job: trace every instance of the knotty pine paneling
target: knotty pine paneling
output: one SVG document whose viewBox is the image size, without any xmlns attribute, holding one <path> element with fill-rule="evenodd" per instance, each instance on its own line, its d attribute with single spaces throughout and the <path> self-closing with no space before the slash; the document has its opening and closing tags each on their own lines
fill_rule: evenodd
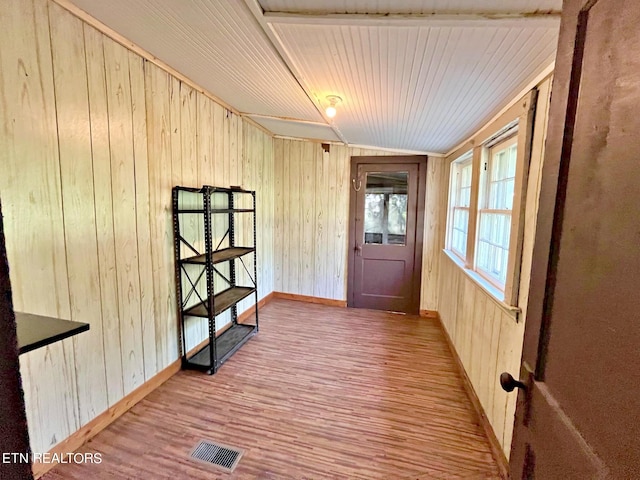
<svg viewBox="0 0 640 480">
<path fill-rule="evenodd" d="M 105 67 L 103 44 L 104 36 L 88 25 L 84 25 L 84 37 L 89 97 L 93 174 L 99 281 L 102 332 L 105 360 L 106 387 L 109 407 L 113 405 L 124 396 L 124 388 L 122 370 L 122 353 L 120 341 L 120 326 L 116 261 L 111 182 L 106 182 L 111 176 L 108 109 Z"/>
<path fill-rule="evenodd" d="M 133 143 L 135 178 L 135 199 L 137 236 L 138 270 L 140 282 L 140 306 L 144 371 L 145 379 L 149 379 L 161 369 L 158 364 L 156 338 L 157 328 L 154 313 L 154 282 L 152 250 L 148 247 L 151 243 L 151 227 L 150 220 L 151 212 L 149 174 L 148 142 L 146 120 L 146 104 L 144 60 L 132 52 L 128 52 L 133 124 Z"/>
<path fill-rule="evenodd" d="M 86 65 L 82 22 L 64 11 L 53 3 L 50 7 L 50 34 L 52 43 L 54 88 L 56 101 L 56 113 L 63 211 L 63 222 L 67 252 L 67 269 L 70 294 L 71 320 L 81 321 L 86 318 L 95 319 L 86 335 L 77 336 L 72 339 L 74 350 L 79 422 L 84 424 L 108 408 L 108 401 L 106 389 L 105 362 L 102 337 L 102 318 L 100 308 L 100 298 L 96 219 L 95 210 L 91 135 L 90 129 L 88 83 L 86 78 Z M 74 75 L 76 69 L 84 71 L 85 75 Z M 68 42 L 70 37 L 79 41 Z"/>
<path fill-rule="evenodd" d="M 274 157 L 271 137 L 196 91 L 47 0 L 10 0 L 0 17 L 0 122 L 1 173 L 0 188 L 15 309 L 91 323 L 91 331 L 20 356 L 32 450 L 40 453 L 48 450 L 178 358 L 178 329 L 174 280 L 171 189 L 172 185 L 237 184 L 258 190 L 258 262 L 261 298 L 273 291 Z M 197 320 L 189 334 L 191 342 L 198 343 L 205 334 L 203 322 Z M 194 222 L 188 226 L 196 233 L 201 226 Z"/>
<path fill-rule="evenodd" d="M 524 331 L 523 321 L 516 322 L 514 316 L 496 304 L 482 288 L 472 280 L 445 254 L 441 252 L 440 277 L 440 301 L 438 311 L 466 370 L 468 376 L 491 424 L 507 456 L 510 448 L 515 408 L 516 395 L 507 394 L 499 386 L 498 377 L 503 371 L 518 372 Z"/>
<path fill-rule="evenodd" d="M 115 244 L 116 270 L 118 290 L 118 306 L 124 394 L 126 395 L 145 382 L 142 340 L 142 321 L 140 313 L 140 287 L 137 248 L 137 233 L 135 200 L 135 167 L 133 143 L 133 123 L 128 51 L 120 45 L 113 42 L 104 41 L 103 46 L 104 50 L 107 93 L 110 148 L 112 202 Z"/>
<path fill-rule="evenodd" d="M 394 155 L 388 151 L 332 145 L 328 153 L 324 152 L 319 143 L 286 139 L 275 139 L 274 153 L 276 158 L 275 203 L 277 228 L 275 232 L 276 254 L 275 291 L 341 300 L 347 299 L 348 215 L 349 196 L 351 192 L 350 171 L 350 160 L 352 156 L 369 156 Z M 429 158 L 428 165 L 423 256 L 423 273 L 421 309 L 433 310 L 437 308 L 440 239 L 444 230 L 443 222 L 446 215 L 446 207 L 442 203 L 448 187 L 442 188 L 443 183 L 448 176 L 448 164 L 443 158 Z"/>
<path fill-rule="evenodd" d="M 438 306 L 440 262 L 440 253 L 443 246 L 442 241 L 446 227 L 446 206 L 448 190 L 449 163 L 445 158 L 429 157 L 427 165 L 426 194 L 424 221 L 421 293 L 421 310 L 437 310 Z"/>
<path fill-rule="evenodd" d="M 500 373 L 506 371 L 516 375 L 520 370 L 520 360 L 522 348 L 528 295 L 531 261 L 540 188 L 540 180 L 547 123 L 551 79 L 549 77 L 538 85 L 539 92 L 530 165 L 524 218 L 525 226 L 519 294 L 519 306 L 522 310 L 519 321 L 502 307 L 443 252 L 445 233 L 444 229 L 449 181 L 449 163 L 454 157 L 442 162 L 443 167 L 437 177 L 437 184 L 431 187 L 439 190 L 440 204 L 446 206 L 440 210 L 440 227 L 435 227 L 439 239 L 438 246 L 432 250 L 440 257 L 439 270 L 436 274 L 438 286 L 437 309 L 444 325 L 462 361 L 468 376 L 500 443 L 508 458 L 510 451 L 517 394 L 508 394 L 501 389 L 498 381 Z M 428 214 L 434 218 L 435 214 Z"/>
<path fill-rule="evenodd" d="M 14 308 L 19 311 L 29 308 L 28 312 L 70 319 L 71 311 L 63 217 L 61 182 L 52 58 L 47 3 L 13 1 L 2 9 L 0 35 L 2 50 L 0 57 L 0 116 L 2 123 L 0 130 L 0 198 L 2 202 L 7 253 L 11 276 Z M 29 433 L 33 448 L 55 443 L 78 429 L 78 403 L 73 341 L 69 339 L 21 356 L 20 360 L 25 401 L 28 407 Z"/>
</svg>

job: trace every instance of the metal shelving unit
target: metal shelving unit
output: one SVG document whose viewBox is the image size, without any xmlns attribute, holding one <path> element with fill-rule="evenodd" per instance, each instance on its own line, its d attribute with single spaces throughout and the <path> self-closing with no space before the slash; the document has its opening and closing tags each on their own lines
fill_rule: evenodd
<svg viewBox="0 0 640 480">
<path fill-rule="evenodd" d="M 256 192 L 234 187 L 229 188 L 208 186 L 197 188 L 175 186 L 172 191 L 173 203 L 174 238 L 177 297 L 179 301 L 180 338 L 183 368 L 203 371 L 212 374 L 247 341 L 258 332 L 258 310 L 256 242 Z M 199 330 L 197 318 L 207 319 L 206 335 L 194 346 L 187 343 Z M 244 232 L 244 245 L 236 245 L 238 234 L 238 224 L 252 223 L 252 232 Z M 244 314 L 237 309 L 243 300 L 248 299 L 253 295 L 253 301 Z M 240 216 L 252 216 L 250 222 L 243 222 Z M 246 267 L 250 260 L 254 269 Z M 217 325 L 219 318 L 224 325 Z"/>
</svg>

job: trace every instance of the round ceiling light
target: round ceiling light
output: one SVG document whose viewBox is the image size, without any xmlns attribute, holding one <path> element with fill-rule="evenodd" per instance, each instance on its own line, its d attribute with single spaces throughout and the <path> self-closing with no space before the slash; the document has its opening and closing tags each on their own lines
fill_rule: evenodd
<svg viewBox="0 0 640 480">
<path fill-rule="evenodd" d="M 326 97 L 326 99 L 329 103 L 329 104 L 326 108 L 325 112 L 328 118 L 334 118 L 337 112 L 336 107 L 342 101 L 341 97 L 334 95 L 330 95 Z"/>
</svg>

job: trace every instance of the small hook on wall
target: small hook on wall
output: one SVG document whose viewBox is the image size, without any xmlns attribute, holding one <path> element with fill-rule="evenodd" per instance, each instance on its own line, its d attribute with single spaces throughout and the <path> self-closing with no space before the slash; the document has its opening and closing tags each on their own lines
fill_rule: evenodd
<svg viewBox="0 0 640 480">
<path fill-rule="evenodd" d="M 358 180 L 358 184 L 356 187 L 356 180 L 354 177 L 352 180 L 352 184 L 354 189 L 356 192 L 360 191 L 362 185 L 361 184 L 361 180 Z"/>
</svg>

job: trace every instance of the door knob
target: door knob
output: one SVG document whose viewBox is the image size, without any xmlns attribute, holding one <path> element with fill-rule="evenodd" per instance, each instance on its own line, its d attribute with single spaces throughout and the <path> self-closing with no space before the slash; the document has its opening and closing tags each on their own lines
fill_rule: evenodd
<svg viewBox="0 0 640 480">
<path fill-rule="evenodd" d="M 526 385 L 519 381 L 514 379 L 512 375 L 507 372 L 503 372 L 500 376 L 500 384 L 503 390 L 507 392 L 512 392 L 516 388 L 520 388 L 526 391 Z"/>
</svg>

